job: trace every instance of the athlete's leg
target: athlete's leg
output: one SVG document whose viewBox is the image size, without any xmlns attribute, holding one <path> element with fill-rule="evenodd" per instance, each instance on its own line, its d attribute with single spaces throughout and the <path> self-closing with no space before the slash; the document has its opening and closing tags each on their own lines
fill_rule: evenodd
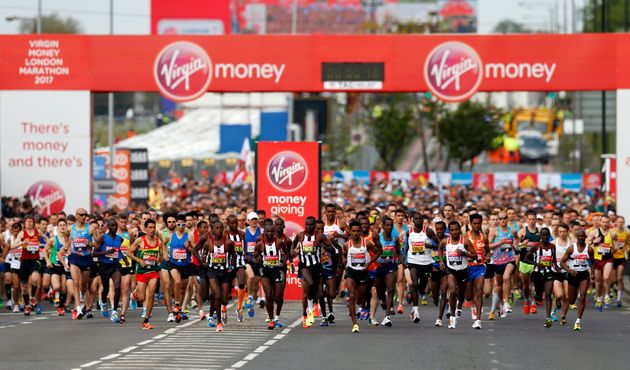
<svg viewBox="0 0 630 370">
<path fill-rule="evenodd" d="M 622 293 L 624 289 L 624 272 L 625 268 L 624 263 L 620 263 L 617 267 L 616 272 L 615 270 L 616 275 L 617 289 L 617 301 L 620 302 L 622 297 Z"/>
<path fill-rule="evenodd" d="M 348 290 L 349 305 L 348 306 L 350 315 L 353 325 L 357 324 L 356 310 L 357 294 L 357 286 L 355 281 L 351 278 L 346 277 L 346 286 Z"/>
<path fill-rule="evenodd" d="M 153 307 L 154 307 L 154 295 L 156 291 L 158 283 L 158 278 L 155 278 L 148 281 L 146 292 L 147 296 L 145 302 L 144 307 L 146 307 L 146 311 L 145 322 L 148 322 L 148 320 L 151 316 Z"/>
<path fill-rule="evenodd" d="M 578 313 L 578 317 L 581 321 L 585 308 L 585 307 L 587 291 L 589 284 L 589 280 L 584 280 L 582 281 L 581 281 L 578 288 L 580 296 L 579 295 Z"/>
<path fill-rule="evenodd" d="M 160 280 L 161 288 L 163 292 L 164 296 L 164 303 L 169 314 L 172 312 L 172 306 L 171 283 L 171 276 L 168 270 L 164 268 L 160 270 Z"/>
<path fill-rule="evenodd" d="M 603 292 L 606 299 L 610 299 L 609 298 L 611 283 L 611 277 L 613 270 L 613 263 L 611 262 L 612 263 L 607 263 L 604 265 L 603 272 L 603 278 L 604 292 Z"/>
<path fill-rule="evenodd" d="M 133 275 L 130 274 L 123 276 L 121 278 L 121 288 L 122 306 L 121 315 L 125 315 L 129 306 L 130 299 L 131 285 L 131 280 L 132 276 Z"/>
<path fill-rule="evenodd" d="M 270 278 L 266 277 L 262 277 L 263 292 L 264 292 L 266 300 L 266 308 L 268 316 L 271 320 L 273 318 L 274 310 L 274 303 L 273 291 L 274 287 L 272 282 Z"/>
<path fill-rule="evenodd" d="M 449 293 L 449 308 L 451 317 L 455 317 L 456 313 L 457 299 L 457 293 L 458 295 L 457 289 L 458 285 L 454 274 L 449 273 L 447 276 L 447 281 Z"/>
</svg>

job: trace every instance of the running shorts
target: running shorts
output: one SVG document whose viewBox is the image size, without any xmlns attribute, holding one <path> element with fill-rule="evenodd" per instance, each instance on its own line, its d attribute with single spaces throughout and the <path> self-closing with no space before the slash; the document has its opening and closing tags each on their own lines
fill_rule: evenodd
<svg viewBox="0 0 630 370">
<path fill-rule="evenodd" d="M 469 277 L 470 281 L 474 282 L 476 279 L 485 277 L 486 267 L 485 265 L 472 265 L 474 266 L 469 266 Z"/>
<path fill-rule="evenodd" d="M 77 266 L 82 271 L 88 271 L 92 268 L 93 261 L 91 256 L 80 256 L 72 254 L 68 257 L 68 264 Z"/>
<path fill-rule="evenodd" d="M 21 260 L 21 265 L 19 271 L 19 276 L 22 283 L 26 283 L 33 272 L 39 272 L 40 265 L 38 260 L 23 260 L 22 262 Z"/>
<path fill-rule="evenodd" d="M 286 279 L 286 277 L 283 268 L 272 268 L 262 267 L 260 270 L 260 274 L 263 278 L 267 278 L 271 280 L 272 282 L 277 283 L 284 283 Z"/>
<path fill-rule="evenodd" d="M 150 280 L 157 279 L 159 278 L 159 272 L 155 271 L 145 273 L 141 274 L 136 274 L 136 281 L 139 283 L 149 283 Z"/>
<path fill-rule="evenodd" d="M 512 266 L 516 266 L 514 262 L 508 262 L 508 263 L 497 265 L 499 264 L 495 264 L 494 267 L 494 274 L 502 276 L 503 275 L 505 271 L 507 266 L 511 264 Z"/>
<path fill-rule="evenodd" d="M 346 279 L 350 279 L 354 280 L 357 285 L 363 285 L 367 284 L 368 280 L 368 271 L 366 270 L 356 270 L 351 268 L 347 268 L 346 271 Z"/>
<path fill-rule="evenodd" d="M 520 260 L 519 267 L 519 272 L 525 274 L 530 274 L 532 273 L 534 269 L 534 265 L 521 261 Z"/>
<path fill-rule="evenodd" d="M 220 284 L 227 283 L 231 281 L 231 277 L 227 270 L 222 270 L 210 268 L 207 270 L 207 274 L 210 280 L 217 280 Z"/>
<path fill-rule="evenodd" d="M 625 268 L 626 260 L 625 258 L 616 258 L 613 260 L 614 268 L 616 269 L 620 266 L 624 266 Z"/>
<path fill-rule="evenodd" d="M 554 279 L 555 281 L 564 282 L 567 278 L 568 273 L 563 271 L 561 272 L 555 272 L 554 275 Z"/>
<path fill-rule="evenodd" d="M 455 270 L 448 268 L 447 269 L 447 275 L 453 275 L 455 278 L 458 284 L 462 284 L 468 282 L 469 276 L 469 269 L 467 268 L 460 270 Z"/>
<path fill-rule="evenodd" d="M 590 280 L 590 276 L 589 271 L 578 271 L 576 275 L 574 276 L 570 274 L 568 274 L 567 279 L 569 285 L 574 286 L 578 286 L 581 282 L 585 280 L 588 281 Z"/>
<path fill-rule="evenodd" d="M 595 270 L 603 270 L 605 265 L 609 263 L 613 263 L 613 259 L 608 259 L 606 260 L 595 260 L 594 266 Z"/>
<path fill-rule="evenodd" d="M 169 269 L 168 267 L 169 272 L 172 270 L 176 270 L 179 272 L 181 279 L 188 279 L 192 274 L 192 269 L 196 267 L 195 266 L 190 264 L 186 265 L 178 265 L 171 263 L 169 263 Z"/>
<path fill-rule="evenodd" d="M 322 281 L 326 281 L 335 277 L 335 271 L 331 269 L 322 269 Z"/>
</svg>

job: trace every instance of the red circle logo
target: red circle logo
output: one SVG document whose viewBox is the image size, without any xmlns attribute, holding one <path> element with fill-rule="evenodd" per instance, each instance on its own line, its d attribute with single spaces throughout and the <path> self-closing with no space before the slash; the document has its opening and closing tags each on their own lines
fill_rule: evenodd
<svg viewBox="0 0 630 370">
<path fill-rule="evenodd" d="M 47 217 L 53 214 L 58 213 L 63 211 L 65 204 L 65 194 L 62 188 L 54 182 L 50 181 L 39 181 L 30 186 L 26 194 L 30 199 L 34 207 L 39 207 L 42 216 Z"/>
<path fill-rule="evenodd" d="M 425 62 L 424 71 L 424 77 L 430 91 L 443 101 L 450 102 L 458 102 L 466 100 L 472 96 L 477 91 L 482 79 L 482 63 L 478 54 L 469 46 L 460 42 L 453 41 L 441 44 L 434 48 L 429 54 Z"/>
<path fill-rule="evenodd" d="M 178 102 L 183 102 L 193 100 L 204 94 L 207 90 L 212 78 L 212 63 L 207 53 L 199 46 L 190 42 L 176 42 L 166 46 L 161 50 L 156 59 L 154 65 L 154 77 L 157 85 L 160 91 L 165 97 Z"/>
<path fill-rule="evenodd" d="M 285 192 L 293 191 L 298 189 L 305 183 L 308 173 L 308 168 L 304 159 L 298 154 L 292 151 L 284 151 L 276 154 L 269 162 L 267 169 L 267 173 L 270 183 L 278 190 Z"/>
</svg>

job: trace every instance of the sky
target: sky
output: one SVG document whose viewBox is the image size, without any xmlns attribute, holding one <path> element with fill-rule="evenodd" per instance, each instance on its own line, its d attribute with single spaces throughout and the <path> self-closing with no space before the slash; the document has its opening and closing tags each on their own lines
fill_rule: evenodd
<svg viewBox="0 0 630 370">
<path fill-rule="evenodd" d="M 0 0 L 0 34 L 14 34 L 18 32 L 18 21 L 9 22 L 5 18 L 9 16 L 36 17 L 37 13 L 38 1 L 42 1 L 42 14 L 56 13 L 63 17 L 72 17 L 79 20 L 85 34 L 109 34 L 109 22 L 110 0 Z M 571 24 L 570 6 L 573 1 L 578 9 L 584 4 L 585 0 L 478 0 L 478 25 L 479 33 L 490 33 L 496 24 L 502 20 L 509 19 L 525 24 L 528 28 L 536 30 L 549 30 L 550 9 L 557 3 L 559 28 L 562 29 L 563 11 L 563 3 L 567 4 L 568 24 Z M 114 34 L 150 34 L 150 0 L 113 0 L 114 6 Z"/>
</svg>

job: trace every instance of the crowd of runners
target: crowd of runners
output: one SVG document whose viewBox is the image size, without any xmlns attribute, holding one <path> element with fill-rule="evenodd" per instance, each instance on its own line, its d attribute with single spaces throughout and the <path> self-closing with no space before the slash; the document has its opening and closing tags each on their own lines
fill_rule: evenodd
<svg viewBox="0 0 630 370">
<path fill-rule="evenodd" d="M 480 330 L 484 303 L 490 305 L 486 320 L 507 319 L 518 302 L 525 316 L 543 311 L 544 326 L 550 329 L 555 321 L 567 326 L 570 309 L 577 310 L 573 330 L 581 330 L 583 313 L 589 298 L 598 311 L 622 305 L 623 277 L 628 244 L 626 220 L 611 210 L 597 213 L 598 199 L 553 189 L 535 194 L 506 189 L 470 195 L 455 187 L 445 192 L 446 204 L 440 208 L 434 199 L 435 194 L 406 189 L 360 187 L 348 198 L 345 187 L 326 184 L 321 220 L 314 215 L 306 218 L 301 234 L 287 236 L 283 219 L 260 210 L 227 204 L 202 210 L 167 211 L 117 212 L 111 210 L 92 214 L 81 208 L 72 214 L 58 213 L 47 218 L 19 212 L 0 220 L 0 282 L 4 282 L 0 299 L 7 309 L 26 315 L 41 314 L 43 304 L 53 303 L 60 317 L 67 313 L 75 320 L 94 318 L 93 309 L 116 323 L 125 323 L 128 312 L 142 306 L 142 329 L 152 329 L 151 318 L 179 323 L 190 315 L 221 332 L 229 319 L 239 321 L 254 317 L 256 309 L 265 308 L 267 328 L 283 327 L 281 316 L 288 273 L 297 272 L 302 285 L 303 327 L 312 327 L 317 317 L 323 327 L 336 322 L 335 302 L 345 302 L 352 322 L 352 332 L 359 332 L 359 319 L 371 325 L 393 326 L 395 316 L 407 312 L 414 323 L 421 322 L 421 307 L 432 303 L 439 308 L 434 326 L 455 329 L 464 309 L 470 308 L 472 327 Z M 165 317 L 156 317 L 152 311 L 156 302 L 166 307 Z M 235 311 L 228 313 L 228 302 L 236 300 Z"/>
</svg>

